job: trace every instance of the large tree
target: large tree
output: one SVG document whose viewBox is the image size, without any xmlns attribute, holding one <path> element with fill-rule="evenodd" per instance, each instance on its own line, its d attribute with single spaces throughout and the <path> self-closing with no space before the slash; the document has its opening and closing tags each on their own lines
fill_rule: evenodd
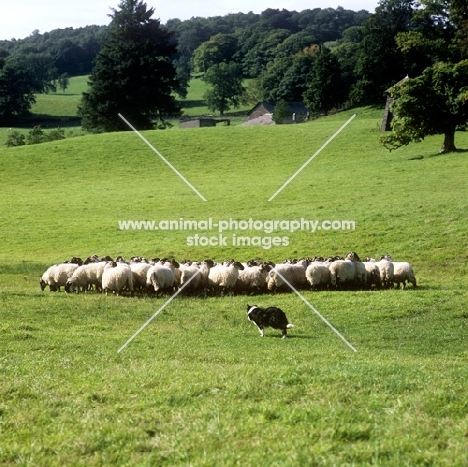
<svg viewBox="0 0 468 467">
<path fill-rule="evenodd" d="M 428 68 L 418 77 L 406 80 L 390 89 L 391 95 L 394 99 L 392 106 L 394 117 L 392 121 L 392 132 L 380 140 L 390 151 L 413 142 L 421 142 L 426 136 L 438 134 L 444 135 L 444 141 L 440 152 L 448 152 L 455 151 L 455 132 L 458 126 L 466 126 L 468 119 L 468 60 L 464 60 L 456 64 L 440 62 Z"/>
<path fill-rule="evenodd" d="M 227 63 L 223 62 L 213 66 L 208 69 L 203 78 L 205 82 L 212 86 L 205 94 L 204 97 L 210 110 L 217 111 L 222 115 L 233 106 L 238 107 L 244 91 L 242 84 L 243 79 L 240 66 L 233 62 Z"/>
<path fill-rule="evenodd" d="M 397 47 L 395 38 L 398 33 L 410 30 L 415 0 L 381 0 L 373 15 L 364 23 L 362 31 L 363 39 L 359 45 L 355 70 L 357 80 L 352 89 L 351 97 L 354 102 L 361 104 L 373 104 L 382 102 L 384 91 L 407 75 L 408 71 L 404 56 Z"/>
<path fill-rule="evenodd" d="M 192 59 L 194 72 L 206 72 L 209 67 L 218 63 L 225 62 L 227 63 L 231 61 L 237 48 L 237 39 L 234 35 L 228 34 L 222 34 L 220 33 L 210 38 L 210 40 L 203 43 L 194 51 Z"/>
<path fill-rule="evenodd" d="M 28 114 L 31 106 L 35 101 L 35 86 L 36 82 L 32 73 L 29 69 L 19 66 L 14 66 L 6 60 L 0 70 L 0 125 L 12 125 L 17 118 Z"/>
<path fill-rule="evenodd" d="M 344 79 L 343 79 L 339 61 L 337 57 L 325 47 L 322 47 L 319 55 L 315 61 L 310 72 L 307 82 L 307 88 L 303 95 L 304 100 L 310 110 L 327 112 L 341 104 L 346 100 L 347 95 L 347 91 Z"/>
<path fill-rule="evenodd" d="M 173 93 L 178 84 L 175 69 L 169 58 L 176 52 L 176 44 L 171 34 L 161 27 L 159 20 L 152 19 L 154 8 L 148 9 L 145 3 L 139 0 L 122 0 L 118 10 L 112 8 L 113 12 L 108 34 L 96 59 L 95 66 L 90 76 L 88 92 L 84 93 L 78 113 L 83 117 L 82 124 L 84 129 L 95 132 L 124 130 L 128 128 L 118 116 L 119 112 L 138 129 L 150 129 L 154 127 L 154 119 L 159 118 L 163 121 L 165 116 L 179 113 Z"/>
</svg>

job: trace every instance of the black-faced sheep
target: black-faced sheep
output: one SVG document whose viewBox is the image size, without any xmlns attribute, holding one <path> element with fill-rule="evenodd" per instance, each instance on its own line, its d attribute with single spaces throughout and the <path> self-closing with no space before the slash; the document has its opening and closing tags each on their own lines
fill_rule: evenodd
<svg viewBox="0 0 468 467">
<path fill-rule="evenodd" d="M 67 281 L 65 285 L 65 291 L 68 292 L 79 291 L 80 289 L 84 291 L 90 290 L 90 287 L 95 286 L 97 291 L 102 289 L 102 276 L 104 268 L 107 263 L 105 262 L 91 262 L 80 266 L 75 270 L 73 274 Z"/>
<path fill-rule="evenodd" d="M 163 259 L 149 268 L 147 272 L 147 278 L 146 283 L 148 292 L 158 294 L 166 292 L 171 293 L 174 289 L 174 279 L 175 277 L 174 270 L 180 266 L 176 261 L 172 260 Z"/>
<path fill-rule="evenodd" d="M 244 266 L 239 262 L 232 259 L 227 261 L 222 264 L 218 264 L 210 268 L 208 276 L 207 287 L 209 290 L 215 294 L 219 294 L 232 293 L 234 287 L 236 283 L 239 273 L 239 271 L 244 269 Z"/>
<path fill-rule="evenodd" d="M 395 284 L 397 288 L 400 288 L 401 283 L 405 289 L 406 287 L 406 281 L 412 283 L 413 287 L 417 286 L 415 277 L 413 269 L 410 263 L 406 262 L 394 262 L 389 255 L 386 255 L 382 258 L 392 263 L 394 269 L 393 273 L 393 277 L 391 281 L 391 285 Z"/>
<path fill-rule="evenodd" d="M 344 259 L 354 262 L 355 268 L 355 275 L 354 282 L 356 286 L 360 288 L 367 284 L 367 271 L 364 263 L 360 259 L 356 252 L 349 252 Z"/>
<path fill-rule="evenodd" d="M 250 261 L 244 264 L 244 269 L 239 271 L 238 277 L 233 290 L 237 293 L 247 293 L 252 294 L 267 292 L 267 280 L 269 271 L 276 266 L 274 263 L 266 261 L 259 263 Z"/>
<path fill-rule="evenodd" d="M 310 260 L 304 259 L 293 263 L 290 262 L 279 264 L 269 271 L 267 281 L 267 287 L 269 291 L 285 290 L 290 292 L 290 288 L 283 279 L 284 278 L 296 289 L 301 289 L 307 286 L 306 270 Z"/>
<path fill-rule="evenodd" d="M 105 265 L 102 276 L 102 289 L 107 296 L 108 292 L 113 292 L 118 295 L 121 293 L 124 288 L 128 288 L 130 295 L 133 295 L 134 286 L 133 281 L 133 274 L 130 266 L 123 262 L 118 262 L 110 261 Z"/>
<path fill-rule="evenodd" d="M 69 262 L 51 266 L 47 270 L 41 277 L 40 282 L 41 290 L 45 290 L 46 287 L 49 286 L 50 291 L 60 291 L 60 287 L 66 286 L 67 281 L 73 274 L 75 270 L 79 267 L 78 264 L 73 263 Z"/>
<path fill-rule="evenodd" d="M 333 287 L 346 287 L 353 284 L 356 276 L 356 270 L 355 263 L 349 260 L 338 260 L 330 263 L 329 270 L 330 268 L 330 282 Z"/>
<path fill-rule="evenodd" d="M 306 278 L 310 285 L 313 290 L 319 290 L 328 288 L 331 282 L 329 265 L 332 263 L 320 261 L 312 261 L 308 266 L 306 270 Z"/>
<path fill-rule="evenodd" d="M 133 276 L 134 289 L 143 291 L 146 290 L 147 278 L 147 274 L 148 270 L 152 265 L 146 262 L 131 262 L 129 266 L 132 270 Z"/>
</svg>

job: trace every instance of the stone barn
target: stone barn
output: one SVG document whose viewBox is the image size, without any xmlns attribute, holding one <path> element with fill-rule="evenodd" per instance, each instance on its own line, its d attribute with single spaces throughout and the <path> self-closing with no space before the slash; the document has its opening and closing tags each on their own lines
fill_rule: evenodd
<svg viewBox="0 0 468 467">
<path fill-rule="evenodd" d="M 390 126 L 393 116 L 393 115 L 390 109 L 390 104 L 395 100 L 391 97 L 390 92 L 390 88 L 385 91 L 384 96 L 386 96 L 386 104 L 384 113 L 381 125 L 381 131 L 390 131 L 391 129 L 391 124 Z M 399 81 L 399 82 L 395 84 L 398 85 L 402 83 L 408 79 L 408 75 L 406 77 Z"/>
<path fill-rule="evenodd" d="M 300 102 L 287 102 L 291 116 L 289 119 L 285 119 L 282 123 L 292 123 L 303 122 L 307 120 L 309 116 L 309 112 L 304 103 Z M 267 116 L 272 116 L 275 108 L 275 104 L 268 102 L 260 102 L 253 108 L 248 112 L 248 121 L 256 119 L 260 117 Z"/>
<path fill-rule="evenodd" d="M 210 118 L 194 118 L 192 119 L 184 120 L 179 122 L 179 128 L 191 128 L 210 127 L 214 127 L 218 123 L 223 122 L 227 125 L 230 126 L 230 119 Z"/>
</svg>

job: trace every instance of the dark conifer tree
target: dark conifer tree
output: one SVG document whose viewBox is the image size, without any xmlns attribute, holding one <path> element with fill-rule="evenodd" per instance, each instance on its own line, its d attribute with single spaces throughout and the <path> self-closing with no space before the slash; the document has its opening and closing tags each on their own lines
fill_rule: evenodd
<svg viewBox="0 0 468 467">
<path fill-rule="evenodd" d="M 154 120 L 159 117 L 163 122 L 165 116 L 179 113 L 173 93 L 178 84 L 175 69 L 169 58 L 176 52 L 176 44 L 171 34 L 161 27 L 159 20 L 151 18 L 154 12 L 153 8 L 148 9 L 145 3 L 139 0 L 122 0 L 117 10 L 113 9 L 112 19 L 107 37 L 97 58 L 89 80 L 89 90 L 83 95 L 79 111 L 84 129 L 96 132 L 125 130 L 129 129 L 118 116 L 119 112 L 137 129 L 154 129 Z"/>
<path fill-rule="evenodd" d="M 309 109 L 318 112 L 327 112 L 341 104 L 346 100 L 347 92 L 340 65 L 337 57 L 325 47 L 322 46 L 321 51 L 314 63 L 307 82 L 307 89 L 302 96 Z"/>
</svg>

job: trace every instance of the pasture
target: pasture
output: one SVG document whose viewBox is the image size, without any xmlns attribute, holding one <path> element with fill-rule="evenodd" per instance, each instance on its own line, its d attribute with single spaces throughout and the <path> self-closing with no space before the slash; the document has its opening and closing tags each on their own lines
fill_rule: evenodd
<svg viewBox="0 0 468 467">
<path fill-rule="evenodd" d="M 143 132 L 145 136 L 205 198 L 205 202 L 132 132 L 86 136 L 33 146 L 0 149 L 1 216 L 0 285 L 0 464 L 8 466 L 100 466 L 104 465 L 283 466 L 303 465 L 344 466 L 465 466 L 468 462 L 467 328 L 467 164 L 468 133 L 456 133 L 456 145 L 464 151 L 438 156 L 441 136 L 390 153 L 378 145 L 381 111 L 364 107 L 304 124 L 261 127 L 224 127 Z M 354 249 L 361 257 L 390 253 L 395 260 L 409 261 L 414 268 L 419 288 L 407 290 L 303 292 L 304 296 L 358 349 L 355 354 L 294 294 L 197 298 L 177 297 L 120 354 L 116 351 L 165 303 L 163 298 L 40 292 L 39 277 L 51 264 L 89 254 L 224 260 L 233 257 L 240 261 L 256 258 L 277 261 L 290 257 L 344 254 Z M 227 220 L 354 220 L 355 230 L 286 231 L 226 230 L 226 246 L 190 246 L 187 238 L 196 234 L 217 237 L 218 231 L 154 230 L 120 230 L 118 220 Z M 245 304 L 280 305 L 295 326 L 283 340 L 278 331 L 267 329 L 264 339 L 245 317 Z M 267 200 L 355 112 L 355 119 L 272 201 Z M 288 236 L 287 246 L 234 246 L 232 236 Z"/>
</svg>

